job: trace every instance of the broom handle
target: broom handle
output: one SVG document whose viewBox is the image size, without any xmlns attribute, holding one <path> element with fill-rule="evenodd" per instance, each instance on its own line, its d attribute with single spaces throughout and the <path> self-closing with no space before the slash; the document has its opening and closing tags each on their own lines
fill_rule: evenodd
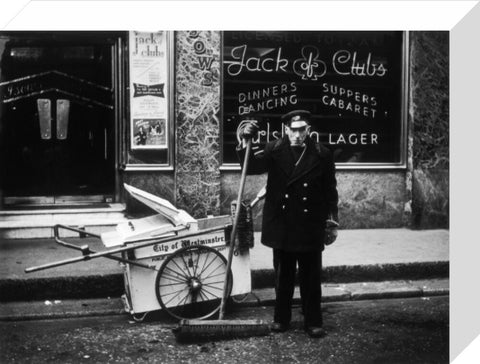
<svg viewBox="0 0 480 364">
<path fill-rule="evenodd" d="M 223 319 L 225 312 L 226 302 L 228 298 L 228 278 L 232 263 L 234 249 L 235 247 L 235 241 L 237 230 L 240 214 L 241 205 L 243 193 L 246 177 L 248 164 L 251 150 L 252 142 L 251 137 L 247 141 L 246 151 L 244 160 L 243 165 L 241 177 L 239 190 L 238 192 L 235 216 L 230 239 L 230 246 L 228 254 L 227 265 L 223 289 L 223 293 L 220 307 L 219 320 Z"/>
</svg>

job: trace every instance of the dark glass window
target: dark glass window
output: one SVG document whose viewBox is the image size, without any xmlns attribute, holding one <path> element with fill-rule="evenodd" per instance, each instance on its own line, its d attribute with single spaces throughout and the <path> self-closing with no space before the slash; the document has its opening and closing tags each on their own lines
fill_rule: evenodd
<svg viewBox="0 0 480 364">
<path fill-rule="evenodd" d="M 403 32 L 286 32 L 234 32 L 223 32 L 223 164 L 237 163 L 235 148 L 237 144 L 236 130 L 242 120 L 250 118 L 260 120 L 261 130 L 258 141 L 262 144 L 282 136 L 281 114 L 296 109 L 306 109 L 313 113 L 311 136 L 332 150 L 338 165 L 368 165 L 401 166 L 404 162 L 402 115 L 403 69 Z"/>
</svg>

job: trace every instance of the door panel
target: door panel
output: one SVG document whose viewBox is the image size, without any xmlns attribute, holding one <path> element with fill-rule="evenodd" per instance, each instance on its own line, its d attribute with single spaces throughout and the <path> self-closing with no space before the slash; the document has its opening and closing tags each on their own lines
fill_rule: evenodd
<svg viewBox="0 0 480 364">
<path fill-rule="evenodd" d="M 115 184 L 115 122 L 113 84 L 113 44 L 86 44 L 83 40 L 80 45 L 71 40 L 67 43 L 45 42 L 38 44 L 19 40 L 6 45 L 2 56 L 1 67 L 0 95 L 2 106 L 2 154 L 8 153 L 8 158 L 2 157 L 4 203 L 32 203 L 48 201 L 59 203 L 103 202 L 113 199 Z"/>
</svg>

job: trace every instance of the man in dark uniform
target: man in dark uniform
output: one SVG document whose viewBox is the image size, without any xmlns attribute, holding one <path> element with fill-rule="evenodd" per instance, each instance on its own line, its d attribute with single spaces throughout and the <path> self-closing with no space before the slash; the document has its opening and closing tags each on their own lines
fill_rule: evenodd
<svg viewBox="0 0 480 364">
<path fill-rule="evenodd" d="M 267 188 L 263 213 L 262 230 L 262 244 L 273 248 L 274 267 L 276 279 L 276 298 L 272 330 L 280 333 L 289 329 L 291 318 L 291 307 L 294 290 L 296 267 L 298 262 L 300 290 L 304 319 L 304 330 L 312 337 L 321 337 L 326 334 L 322 327 L 321 298 L 321 258 L 324 246 L 332 243 L 337 238 L 338 214 L 338 195 L 336 187 L 335 167 L 331 151 L 312 140 L 309 136 L 311 113 L 303 110 L 296 110 L 282 116 L 282 121 L 286 127 L 286 135 L 282 138 L 268 143 L 264 150 L 253 151 L 247 174 L 268 173 Z M 257 121 L 248 121 L 240 132 L 244 143 L 246 139 L 254 138 L 258 130 Z M 244 149 L 238 148 L 240 159 L 244 158 Z"/>
</svg>

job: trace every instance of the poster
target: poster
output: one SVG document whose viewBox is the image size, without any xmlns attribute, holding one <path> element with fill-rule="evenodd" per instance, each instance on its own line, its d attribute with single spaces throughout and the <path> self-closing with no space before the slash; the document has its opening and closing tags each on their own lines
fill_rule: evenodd
<svg viewBox="0 0 480 364">
<path fill-rule="evenodd" d="M 169 86 L 168 81 L 168 43 L 167 32 L 163 31 L 153 32 L 147 32 L 129 31 L 130 56 L 130 131 L 131 149 L 166 149 L 168 145 L 169 106 L 168 93 Z"/>
</svg>

